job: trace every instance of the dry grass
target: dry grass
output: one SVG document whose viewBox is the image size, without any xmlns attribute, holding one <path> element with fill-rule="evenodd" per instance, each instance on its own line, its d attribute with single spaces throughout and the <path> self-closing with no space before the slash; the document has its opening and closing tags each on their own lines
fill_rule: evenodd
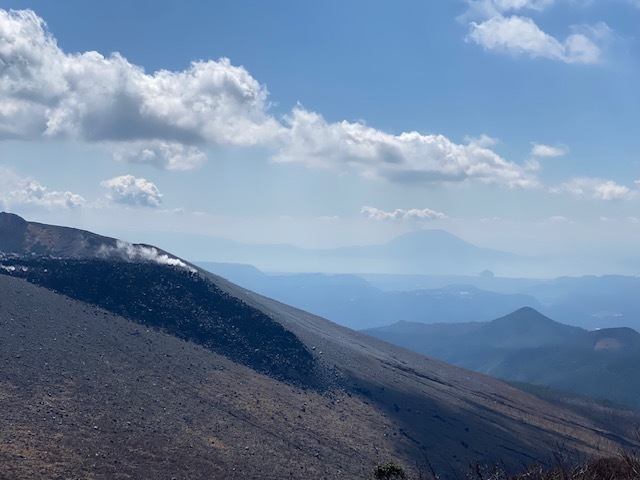
<svg viewBox="0 0 640 480">
<path fill-rule="evenodd" d="M 470 465 L 465 473 L 456 474 L 455 472 L 442 474 L 436 472 L 426 458 L 414 476 L 398 477 L 388 477 L 392 480 L 402 478 L 420 480 L 444 480 L 448 479 L 463 480 L 636 480 L 640 479 L 640 458 L 635 452 L 621 451 L 617 456 L 591 459 L 576 464 L 568 462 L 561 453 L 555 452 L 555 464 L 550 466 L 543 466 L 539 464 L 533 464 L 517 472 L 511 470 L 502 464 L 487 465 L 478 462 Z M 375 471 L 371 478 L 378 480 Z"/>
</svg>

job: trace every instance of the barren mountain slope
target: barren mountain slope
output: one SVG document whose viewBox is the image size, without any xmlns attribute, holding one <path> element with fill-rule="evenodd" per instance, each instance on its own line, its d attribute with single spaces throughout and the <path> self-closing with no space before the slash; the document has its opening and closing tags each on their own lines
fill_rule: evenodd
<svg viewBox="0 0 640 480">
<path fill-rule="evenodd" d="M 341 391 L 325 394 L 293 387 L 251 370 L 195 344 L 161 333 L 15 278 L 0 275 L 0 328 L 2 332 L 0 391 L 0 410 L 2 414 L 0 433 L 0 479 L 72 478 L 135 479 L 145 478 L 212 479 L 237 478 L 363 478 L 377 460 L 395 457 L 396 427 L 373 406 Z"/>
<path fill-rule="evenodd" d="M 611 422 L 605 425 L 565 409 L 554 406 L 498 380 L 430 358 L 340 326 L 321 318 L 268 299 L 212 276 L 220 287 L 276 318 L 308 345 L 321 352 L 322 360 L 342 373 L 345 383 L 396 421 L 405 434 L 408 456 L 416 447 L 435 458 L 439 457 L 446 463 L 451 463 L 451 458 L 474 458 L 479 455 L 485 458 L 499 458 L 508 463 L 518 463 L 530 458 L 547 459 L 552 445 L 589 454 L 603 453 L 612 446 L 611 441 L 624 445 L 633 445 L 635 441 L 633 424 L 639 420 L 629 412 L 611 412 Z"/>
<path fill-rule="evenodd" d="M 94 259 L 9 258 L 4 258 L 0 278 L 0 325 L 3 343 L 0 352 L 0 411 L 8 412 L 0 434 L 0 478 L 56 478 L 48 473 L 55 470 L 61 478 L 165 478 L 213 478 L 364 478 L 376 462 L 395 458 L 410 467 L 427 459 L 445 476 L 457 476 L 472 460 L 501 461 L 513 466 L 550 459 L 556 447 L 572 454 L 606 454 L 632 442 L 624 427 L 632 427 L 631 420 L 612 411 L 607 425 L 554 406 L 493 379 L 420 356 L 247 291 L 220 278 L 185 265 L 163 265 L 153 262 Z M 64 294 L 38 287 L 9 275 L 20 275 Z"/>
</svg>

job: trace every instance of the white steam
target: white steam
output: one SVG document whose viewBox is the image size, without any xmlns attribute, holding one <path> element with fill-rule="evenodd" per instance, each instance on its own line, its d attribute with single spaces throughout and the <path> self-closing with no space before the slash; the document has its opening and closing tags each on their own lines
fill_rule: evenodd
<svg viewBox="0 0 640 480">
<path fill-rule="evenodd" d="M 154 247 L 130 244 L 130 243 L 118 240 L 115 248 L 103 244 L 98 251 L 98 255 L 105 257 L 116 256 L 125 260 L 133 262 L 152 262 L 157 264 L 166 265 L 183 268 L 195 274 L 197 270 L 188 265 L 183 261 L 179 259 L 160 252 Z"/>
</svg>

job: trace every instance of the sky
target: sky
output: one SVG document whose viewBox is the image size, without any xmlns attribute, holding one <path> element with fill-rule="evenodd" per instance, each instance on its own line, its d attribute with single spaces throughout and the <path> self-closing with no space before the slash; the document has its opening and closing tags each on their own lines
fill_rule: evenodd
<svg viewBox="0 0 640 480">
<path fill-rule="evenodd" d="M 206 249 L 206 238 L 219 237 L 250 243 L 284 243 L 311 249 L 381 243 L 416 229 L 443 229 L 477 245 L 527 255 L 554 255 L 572 259 L 572 273 L 640 273 L 637 249 L 640 239 L 640 8 L 639 0 L 482 0 L 303 2 L 293 0 L 214 2 L 154 0 L 96 2 L 0 0 L 0 208 L 36 221 L 83 228 L 130 241 L 153 243 L 191 260 L 216 260 L 216 252 Z"/>
</svg>

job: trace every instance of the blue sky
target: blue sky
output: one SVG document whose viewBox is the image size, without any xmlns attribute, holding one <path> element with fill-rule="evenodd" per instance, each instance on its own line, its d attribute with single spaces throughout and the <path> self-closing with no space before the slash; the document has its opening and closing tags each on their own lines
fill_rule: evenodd
<svg viewBox="0 0 640 480">
<path fill-rule="evenodd" d="M 173 2 L 0 1 L 0 207 L 34 220 L 70 225 L 132 240 L 156 243 L 190 259 L 216 259 L 193 238 L 215 236 L 256 243 L 284 243 L 317 248 L 383 242 L 399 234 L 420 228 L 441 228 L 479 245 L 527 254 L 573 254 L 586 272 L 635 272 L 631 266 L 640 237 L 640 43 L 640 3 L 634 0 L 496 0 L 301 2 L 297 1 Z M 584 260 L 598 258 L 598 267 Z"/>
</svg>

